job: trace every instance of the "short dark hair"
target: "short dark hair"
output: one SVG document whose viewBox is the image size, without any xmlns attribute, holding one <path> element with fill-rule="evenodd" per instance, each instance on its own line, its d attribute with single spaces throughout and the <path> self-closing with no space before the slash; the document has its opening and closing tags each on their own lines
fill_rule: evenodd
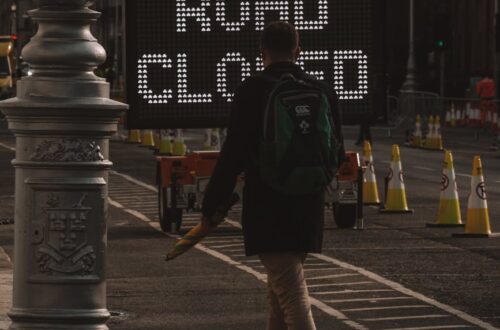
<svg viewBox="0 0 500 330">
<path fill-rule="evenodd" d="M 264 29 L 261 35 L 260 42 L 260 47 L 270 52 L 271 57 L 278 58 L 292 58 L 295 50 L 298 46 L 299 38 L 298 33 L 294 26 L 286 22 L 280 21 L 276 21 L 268 24 Z"/>
</svg>

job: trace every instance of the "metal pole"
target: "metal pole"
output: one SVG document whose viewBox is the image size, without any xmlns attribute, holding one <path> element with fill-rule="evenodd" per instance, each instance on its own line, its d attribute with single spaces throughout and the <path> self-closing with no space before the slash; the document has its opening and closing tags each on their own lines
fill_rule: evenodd
<svg viewBox="0 0 500 330">
<path fill-rule="evenodd" d="M 28 13 L 39 26 L 38 32 L 24 48 L 22 54 L 24 59 L 32 68 L 33 74 L 18 81 L 16 98 L 0 102 L 0 108 L 8 120 L 9 128 L 16 136 L 16 158 L 12 161 L 16 174 L 15 201 L 15 227 L 13 305 L 9 313 L 12 323 L 9 329 L 53 329 L 104 330 L 109 328 L 105 324 L 110 315 L 106 307 L 106 292 L 105 269 L 108 170 L 112 164 L 108 159 L 109 137 L 116 131 L 118 118 L 128 106 L 109 99 L 109 83 L 93 74 L 94 69 L 105 60 L 105 50 L 90 33 L 90 26 L 101 14 L 88 8 L 94 1 L 78 0 L 39 0 L 40 8 Z"/>
<path fill-rule="evenodd" d="M 445 80 L 445 53 L 442 49 L 440 52 L 440 95 L 443 99 L 444 96 Z"/>
<path fill-rule="evenodd" d="M 407 73 L 405 82 L 403 83 L 402 90 L 411 92 L 416 90 L 416 80 L 415 76 L 416 68 L 415 60 L 414 37 L 414 0 L 409 0 L 409 53 L 407 67 Z"/>
</svg>

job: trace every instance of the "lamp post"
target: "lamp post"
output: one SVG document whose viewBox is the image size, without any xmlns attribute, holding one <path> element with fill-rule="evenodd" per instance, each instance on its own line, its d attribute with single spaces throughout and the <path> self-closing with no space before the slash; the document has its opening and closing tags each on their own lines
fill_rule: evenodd
<svg viewBox="0 0 500 330">
<path fill-rule="evenodd" d="M 415 76 L 416 68 L 415 60 L 414 37 L 414 0 L 409 0 L 409 53 L 407 67 L 407 73 L 405 81 L 402 86 L 403 91 L 411 92 L 416 90 L 416 80 Z"/>
<path fill-rule="evenodd" d="M 94 1 L 80 0 L 39 0 L 39 9 L 28 12 L 40 29 L 22 51 L 23 58 L 32 68 L 33 74 L 18 81 L 16 98 L 0 102 L 0 110 L 5 114 L 10 130 L 16 135 L 16 156 L 12 163 L 16 171 L 14 272 L 13 305 L 9 313 L 12 323 L 10 329 L 56 329 L 101 330 L 108 329 L 105 323 L 110 315 L 106 307 L 105 263 L 108 171 L 112 164 L 108 159 L 109 138 L 116 130 L 118 119 L 127 106 L 109 99 L 109 84 L 92 72 L 106 57 L 105 51 L 90 33 L 90 25 L 96 21 L 100 14 L 88 8 Z"/>
</svg>

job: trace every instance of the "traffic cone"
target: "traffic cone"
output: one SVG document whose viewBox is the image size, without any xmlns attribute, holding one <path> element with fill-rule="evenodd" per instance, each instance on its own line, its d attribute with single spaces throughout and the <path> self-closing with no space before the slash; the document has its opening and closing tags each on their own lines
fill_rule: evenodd
<svg viewBox="0 0 500 330">
<path fill-rule="evenodd" d="M 126 141 L 127 143 L 140 144 L 141 142 L 141 137 L 140 130 L 134 129 L 128 131 L 128 137 Z"/>
<path fill-rule="evenodd" d="M 447 110 L 445 116 L 445 126 L 447 126 L 447 127 L 451 126 L 452 111 L 451 110 Z"/>
<path fill-rule="evenodd" d="M 211 150 L 211 141 L 212 129 L 205 129 L 204 134 L 203 150 Z"/>
<path fill-rule="evenodd" d="M 457 112 L 452 103 L 451 115 L 450 122 L 450 126 L 452 127 L 456 127 L 457 125 L 457 116 L 458 112 Z"/>
<path fill-rule="evenodd" d="M 426 135 L 425 140 L 423 147 L 427 149 L 433 149 L 435 144 L 434 127 L 434 117 L 431 115 L 430 114 L 428 121 L 428 130 Z"/>
<path fill-rule="evenodd" d="M 435 118 L 434 127 L 434 141 L 433 148 L 431 149 L 439 150 L 443 150 L 442 138 L 440 124 L 440 116 L 436 116 Z"/>
<path fill-rule="evenodd" d="M 143 133 L 141 140 L 142 140 L 141 146 L 144 147 L 154 148 L 155 144 L 152 130 L 144 130 Z"/>
<path fill-rule="evenodd" d="M 163 155 L 172 155 L 173 153 L 173 148 L 169 133 L 168 132 L 168 131 L 163 134 L 162 135 L 160 130 L 161 139 L 159 147 L 159 151 L 158 154 Z"/>
<path fill-rule="evenodd" d="M 479 156 L 475 156 L 473 163 L 471 183 L 471 191 L 468 200 L 467 216 L 465 228 L 465 232 L 460 234 L 453 234 L 453 236 L 464 237 L 483 237 L 498 236 L 498 234 L 492 234 L 489 219 L 485 187 L 481 160 Z"/>
<path fill-rule="evenodd" d="M 405 188 L 403 177 L 403 172 L 401 162 L 400 154 L 398 145 L 393 145 L 391 158 L 390 171 L 388 178 L 388 184 L 384 207 L 379 211 L 385 213 L 413 213 L 413 209 L 408 209 L 406 197 Z"/>
<path fill-rule="evenodd" d="M 363 205 L 380 205 L 374 166 L 371 146 L 369 141 L 365 140 L 363 150 L 363 162 L 365 166 L 365 169 L 363 177 Z"/>
<path fill-rule="evenodd" d="M 421 118 L 419 114 L 416 115 L 415 124 L 415 128 L 412 141 L 412 146 L 415 147 L 419 148 L 422 147 L 422 137 L 421 122 Z"/>
<path fill-rule="evenodd" d="M 452 152 L 446 149 L 443 164 L 443 171 L 441 183 L 441 187 L 440 200 L 438 214 L 436 223 L 428 223 L 427 227 L 463 227 L 461 219 L 461 215 L 458 194 L 454 170 Z"/>
<path fill-rule="evenodd" d="M 185 156 L 186 154 L 186 146 L 184 142 L 184 139 L 182 135 L 182 131 L 181 129 L 177 129 L 175 135 L 173 146 L 173 155 L 176 156 Z"/>
<path fill-rule="evenodd" d="M 214 128 L 211 132 L 211 150 L 220 151 L 221 147 L 219 130 L 218 128 Z"/>
<path fill-rule="evenodd" d="M 465 110 L 463 110 L 457 109 L 456 114 L 456 126 L 460 126 L 459 127 L 464 125 Z"/>
</svg>

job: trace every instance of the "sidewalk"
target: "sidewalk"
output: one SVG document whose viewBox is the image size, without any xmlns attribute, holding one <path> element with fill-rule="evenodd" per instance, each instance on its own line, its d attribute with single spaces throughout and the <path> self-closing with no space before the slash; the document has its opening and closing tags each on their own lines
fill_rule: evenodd
<svg viewBox="0 0 500 330">
<path fill-rule="evenodd" d="M 12 303 L 12 266 L 10 260 L 8 256 L 0 246 L 0 329 L 7 329 L 10 323 L 10 319 L 8 318 L 7 313 Z"/>
</svg>

